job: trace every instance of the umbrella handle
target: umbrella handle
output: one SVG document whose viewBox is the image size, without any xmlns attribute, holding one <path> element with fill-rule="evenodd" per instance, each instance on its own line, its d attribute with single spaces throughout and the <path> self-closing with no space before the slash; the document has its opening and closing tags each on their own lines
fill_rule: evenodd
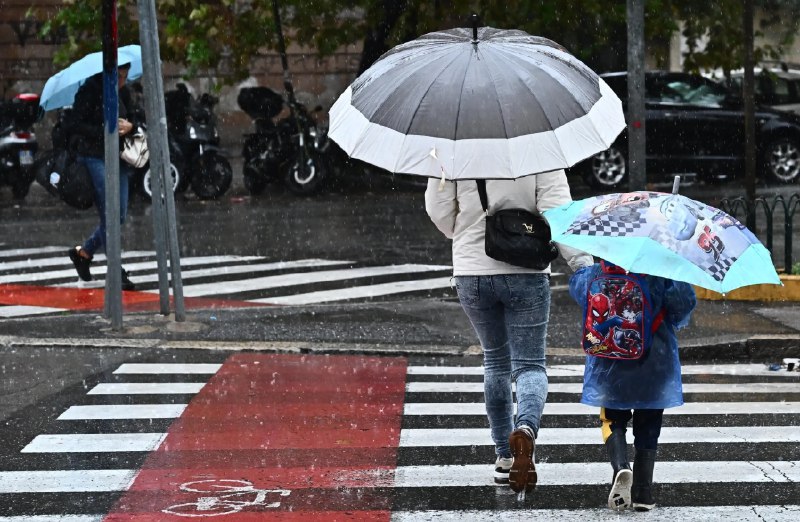
<svg viewBox="0 0 800 522">
<path fill-rule="evenodd" d="M 674 177 L 674 181 L 672 190 L 672 194 L 678 194 L 679 187 L 680 181 L 680 177 L 681 176 L 677 175 Z"/>
</svg>

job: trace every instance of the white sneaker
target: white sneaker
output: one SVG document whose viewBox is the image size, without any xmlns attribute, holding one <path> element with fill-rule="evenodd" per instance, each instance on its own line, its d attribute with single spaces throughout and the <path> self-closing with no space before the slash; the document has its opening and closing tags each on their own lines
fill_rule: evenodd
<svg viewBox="0 0 800 522">
<path fill-rule="evenodd" d="M 513 458 L 511 457 L 506 458 L 498 457 L 495 462 L 494 477 L 494 482 L 498 484 L 508 484 L 509 480 L 509 472 L 512 466 L 513 462 Z"/>
</svg>

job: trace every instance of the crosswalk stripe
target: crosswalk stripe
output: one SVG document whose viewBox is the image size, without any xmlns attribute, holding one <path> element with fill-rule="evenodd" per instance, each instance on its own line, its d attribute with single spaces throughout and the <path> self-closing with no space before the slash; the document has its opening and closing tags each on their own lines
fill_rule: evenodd
<svg viewBox="0 0 800 522">
<path fill-rule="evenodd" d="M 556 520 L 560 522 L 576 522 L 622 520 L 628 518 L 645 519 L 649 522 L 698 521 L 775 522 L 788 522 L 800 519 L 800 505 L 757 505 L 682 507 L 658 506 L 654 511 L 647 513 L 637 513 L 635 517 L 627 517 L 625 513 L 611 514 L 607 508 L 589 509 L 541 509 L 509 510 L 470 510 L 448 511 L 435 510 L 396 512 L 391 515 L 391 522 L 482 522 L 513 521 L 526 522 L 534 520 Z"/>
<path fill-rule="evenodd" d="M 67 249 L 61 246 L 45 246 L 47 247 L 24 248 L 4 250 L 0 250 L 0 258 L 9 257 L 16 257 L 26 255 L 48 254 L 57 252 L 62 254 L 66 252 Z"/>
<path fill-rule="evenodd" d="M 700 402 L 686 403 L 682 406 L 663 410 L 665 415 L 722 415 L 759 413 L 764 414 L 800 414 L 800 402 L 774 401 L 776 402 Z M 404 415 L 415 416 L 433 415 L 486 416 L 485 403 L 458 403 L 448 402 L 446 403 L 405 403 L 404 408 Z M 544 408 L 543 415 L 599 415 L 599 408 L 578 403 L 546 403 Z"/>
<path fill-rule="evenodd" d="M 29 515 L 31 516 L 23 515 L 16 517 L 0 517 L 0 522 L 101 522 L 105 515 Z"/>
<path fill-rule="evenodd" d="M 188 404 L 116 404 L 112 405 L 72 405 L 56 419 L 59 420 L 111 420 L 134 419 L 153 419 L 176 418 L 180 416 Z"/>
<path fill-rule="evenodd" d="M 117 374 L 214 374 L 221 368 L 222 364 L 200 363 L 125 363 L 112 373 Z"/>
<path fill-rule="evenodd" d="M 659 439 L 659 444 L 676 443 L 752 443 L 785 442 L 796 443 L 800 442 L 800 429 L 796 426 L 736 426 L 734 427 L 663 427 Z M 488 428 L 433 429 L 422 428 L 420 429 L 402 429 L 400 437 L 400 447 L 424 447 L 445 445 L 450 446 L 480 446 L 493 445 Z M 548 427 L 540 429 L 535 445 L 597 445 L 602 442 L 600 428 L 567 428 Z"/>
<path fill-rule="evenodd" d="M 87 393 L 90 395 L 115 395 L 138 394 L 195 394 L 201 390 L 205 383 L 190 382 L 176 383 L 100 383 L 93 388 Z"/>
<path fill-rule="evenodd" d="M 800 383 L 792 382 L 787 383 L 781 382 L 769 382 L 765 383 L 721 383 L 717 384 L 701 383 L 695 383 L 683 384 L 683 392 L 688 393 L 775 393 L 800 392 Z M 408 382 L 407 391 L 413 393 L 484 393 L 483 383 L 479 382 Z M 558 393 L 569 393 L 578 394 L 582 392 L 583 383 L 549 383 L 547 392 Z"/>
<path fill-rule="evenodd" d="M 800 481 L 800 461 L 753 461 L 675 462 L 663 461 L 656 466 L 653 481 L 660 484 L 710 483 L 790 483 Z M 406 488 L 489 486 L 494 484 L 492 474 L 486 471 L 490 464 L 471 465 L 449 465 L 401 466 L 396 469 L 394 486 Z M 543 462 L 535 464 L 538 476 L 537 486 L 608 485 L 610 468 L 609 463 L 591 462 L 561 463 Z"/>
<path fill-rule="evenodd" d="M 110 452 L 135 452 L 154 451 L 166 437 L 166 433 L 109 433 L 105 434 L 50 434 L 38 435 L 20 451 L 24 453 Z"/>
<path fill-rule="evenodd" d="M 6 284 L 19 283 L 27 283 L 68 278 L 78 278 L 74 268 L 70 267 L 66 269 L 36 272 L 0 275 L 0 283 Z M 262 259 L 256 256 L 203 256 L 201 257 L 186 257 L 181 259 L 181 268 L 186 267 L 222 263 L 241 262 Z M 132 272 L 142 270 L 157 270 L 157 261 L 143 261 L 135 263 L 126 263 L 125 268 L 134 276 Z M 107 274 L 107 265 L 101 264 L 93 264 L 91 270 L 93 277 Z M 74 286 L 73 282 L 54 286 Z M 63 261 L 53 264 L 64 265 Z M 186 275 L 182 271 L 182 279 Z M 4 265 L 0 265 L 1 271 Z"/>
<path fill-rule="evenodd" d="M 772 371 L 764 364 L 741 363 L 743 364 L 686 364 L 681 367 L 681 374 L 686 375 L 715 375 L 738 376 L 772 376 L 797 377 L 797 373 L 785 371 Z M 445 376 L 466 375 L 484 375 L 484 366 L 409 366 L 407 374 L 412 375 L 441 375 Z M 583 376 L 584 368 L 583 363 L 573 365 L 548 365 L 547 370 L 548 376 Z M 581 355 L 580 349 L 576 349 L 574 354 Z"/>
<path fill-rule="evenodd" d="M 184 285 L 184 296 L 189 297 L 199 297 L 217 294 L 231 294 L 269 289 L 279 287 L 300 285 L 323 282 L 328 282 L 359 278 L 443 270 L 449 269 L 449 266 L 433 265 L 405 264 L 337 270 L 330 270 L 277 275 L 221 282 L 204 283 L 192 285 Z"/>
<path fill-rule="evenodd" d="M 63 249 L 63 255 L 51 257 L 11 261 L 0 263 L 0 271 L 8 271 L 17 269 L 36 268 L 64 265 L 70 265 L 70 260 L 67 255 L 67 249 Z M 155 256 L 155 251 L 126 251 L 121 254 L 121 259 L 131 259 L 151 256 Z M 106 255 L 99 253 L 94 255 L 94 263 L 98 264 L 106 261 Z M 8 282 L 1 278 L 0 282 Z"/>
<path fill-rule="evenodd" d="M 358 298 L 369 297 L 369 298 L 386 295 L 447 287 L 451 286 L 450 277 L 437 278 L 411 281 L 402 281 L 372 285 L 357 286 L 336 290 L 320 291 L 301 294 L 251 300 L 251 302 L 256 302 L 287 305 L 298 305 L 336 301 Z"/>
<path fill-rule="evenodd" d="M 0 317 L 10 318 L 15 317 L 19 317 L 51 313 L 63 312 L 67 311 L 66 309 L 50 307 L 42 307 L 23 305 L 11 305 L 0 307 Z"/>
<path fill-rule="evenodd" d="M 27 493 L 67 493 L 90 492 L 113 492 L 127 490 L 135 477 L 137 470 L 125 469 L 90 469 L 86 470 L 19 471 L 0 471 L 0 494 Z"/>
</svg>

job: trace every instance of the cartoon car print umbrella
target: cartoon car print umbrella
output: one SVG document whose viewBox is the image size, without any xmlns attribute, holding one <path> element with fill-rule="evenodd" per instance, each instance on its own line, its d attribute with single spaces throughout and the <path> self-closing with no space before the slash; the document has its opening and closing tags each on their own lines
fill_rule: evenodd
<svg viewBox="0 0 800 522">
<path fill-rule="evenodd" d="M 80 86 L 90 77 L 103 71 L 103 65 L 102 52 L 96 52 L 87 55 L 68 66 L 48 79 L 43 89 L 40 99 L 40 107 L 46 111 L 53 110 L 72 105 L 76 94 Z M 142 67 L 141 50 L 140 45 L 128 45 L 118 49 L 118 65 L 131 64 L 127 79 L 134 80 L 142 76 L 143 71 Z"/>
<path fill-rule="evenodd" d="M 353 82 L 331 107 L 329 135 L 349 155 L 394 173 L 403 173 L 454 180 L 463 179 L 509 179 L 566 168 L 609 147 L 626 125 L 620 100 L 597 74 L 555 42 L 520 31 L 478 26 L 474 26 L 430 33 L 391 49 Z"/>
<path fill-rule="evenodd" d="M 781 284 L 769 252 L 743 224 L 723 211 L 679 194 L 641 191 L 601 195 L 573 202 L 545 211 L 544 215 L 551 227 L 553 241 L 574 247 L 615 264 L 629 271 L 665 277 L 689 283 L 720 293 L 726 293 L 739 287 L 764 283 Z"/>
</svg>

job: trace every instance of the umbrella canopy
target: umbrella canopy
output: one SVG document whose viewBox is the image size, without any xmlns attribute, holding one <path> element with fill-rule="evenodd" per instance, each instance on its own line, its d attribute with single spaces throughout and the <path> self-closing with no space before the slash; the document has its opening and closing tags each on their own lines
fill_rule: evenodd
<svg viewBox="0 0 800 522">
<path fill-rule="evenodd" d="M 769 252 L 749 230 L 737 220 L 723 211 L 681 195 L 656 192 L 630 192 L 598 196 L 570 203 L 543 212 L 551 227 L 554 241 L 571 246 L 611 262 L 629 271 L 659 276 L 690 283 L 716 292 L 725 293 L 742 286 L 765 283 L 781 284 Z"/>
<path fill-rule="evenodd" d="M 103 71 L 103 63 L 102 52 L 96 52 L 87 55 L 49 78 L 45 85 L 40 98 L 40 106 L 46 111 L 52 110 L 72 105 L 76 94 L 81 85 L 90 77 Z M 118 49 L 118 65 L 131 64 L 128 74 L 128 80 L 135 80 L 142 76 L 141 46 L 137 45 L 129 45 Z"/>
<path fill-rule="evenodd" d="M 508 179 L 565 168 L 608 148 L 625 126 L 621 101 L 597 74 L 554 42 L 519 31 L 483 27 L 474 29 L 460 28 L 427 34 L 390 50 L 352 83 L 331 108 L 329 136 L 349 155 L 393 172 L 451 179 Z"/>
</svg>

